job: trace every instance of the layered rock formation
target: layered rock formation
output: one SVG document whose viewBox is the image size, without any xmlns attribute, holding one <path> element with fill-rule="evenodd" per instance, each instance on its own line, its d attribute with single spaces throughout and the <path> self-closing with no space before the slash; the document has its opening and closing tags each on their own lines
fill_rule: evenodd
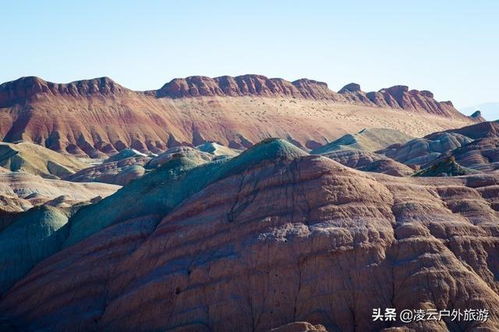
<svg viewBox="0 0 499 332">
<path fill-rule="evenodd" d="M 446 132 L 455 133 L 459 134 L 464 135 L 473 139 L 477 139 L 489 137 L 499 137 L 499 120 L 494 121 L 484 122 L 477 124 L 475 124 L 460 128 L 447 130 Z"/>
<path fill-rule="evenodd" d="M 482 112 L 478 110 L 476 111 L 470 115 L 470 118 L 476 121 L 477 122 L 484 122 L 486 121 L 483 117 L 481 113 Z"/>
<path fill-rule="evenodd" d="M 150 160 L 145 166 L 148 169 L 152 169 L 157 168 L 165 164 L 173 159 L 179 158 L 183 158 L 191 160 L 198 165 L 211 161 L 215 156 L 209 153 L 201 151 L 195 148 L 184 146 L 177 146 L 169 149 L 155 157 Z"/>
<path fill-rule="evenodd" d="M 49 82 L 37 77 L 23 77 L 18 80 L 4 83 L 0 85 L 0 108 L 9 107 L 18 104 L 22 105 L 31 101 L 41 96 L 70 96 L 75 98 L 93 96 L 110 96 L 130 92 L 128 89 L 122 87 L 109 78 L 104 77 L 88 80 L 77 81 L 66 84 L 61 84 Z"/>
<path fill-rule="evenodd" d="M 89 201 L 98 196 L 104 197 L 110 195 L 120 188 L 119 186 L 95 183 L 76 183 L 53 179 L 46 179 L 26 173 L 14 172 L 4 172 L 0 174 L 0 210 L 9 211 L 24 211 L 37 205 L 44 204 L 58 198 L 64 198 L 64 202 L 70 205 L 82 202 Z"/>
<path fill-rule="evenodd" d="M 373 152 L 391 146 L 400 146 L 412 139 L 412 137 L 396 130 L 385 128 L 372 128 L 370 129 L 364 129 L 354 134 L 347 134 L 329 143 L 312 150 L 311 154 L 320 154 L 338 162 L 343 165 L 363 171 L 382 173 L 397 176 L 408 176 L 414 173 L 413 169 L 382 154 Z M 361 88 L 354 84 L 349 84 L 341 91 L 357 91 Z"/>
<path fill-rule="evenodd" d="M 407 165 L 424 165 L 433 161 L 439 157 L 448 153 L 448 152 L 472 142 L 473 139 L 457 133 L 448 133 L 444 132 L 442 133 L 432 134 L 431 137 L 418 138 L 410 141 L 402 145 L 395 145 L 379 151 L 378 152 Z"/>
<path fill-rule="evenodd" d="M 217 157 L 222 156 L 232 157 L 237 155 L 241 153 L 241 150 L 233 149 L 223 146 L 214 142 L 208 142 L 203 144 L 196 147 L 196 149 L 202 152 L 208 153 L 213 155 Z"/>
<path fill-rule="evenodd" d="M 144 175 L 145 173 L 144 165 L 152 158 L 133 149 L 123 149 L 118 153 L 105 160 L 101 163 L 83 169 L 73 174 L 64 177 L 64 180 L 76 182 L 101 182 L 120 185 L 125 185 L 134 180 Z"/>
<path fill-rule="evenodd" d="M 0 85 L 0 139 L 9 142 L 24 140 L 39 144 L 56 151 L 95 158 L 104 158 L 126 148 L 132 148 L 142 152 L 160 153 L 171 147 L 182 145 L 196 146 L 211 141 L 237 149 L 247 148 L 268 137 L 287 138 L 307 150 L 322 145 L 348 132 L 355 132 L 365 128 L 380 127 L 396 129 L 414 136 L 421 136 L 435 131 L 464 126 L 474 121 L 461 114 L 448 103 L 435 101 L 430 93 L 397 87 L 366 94 L 356 85 L 348 85 L 338 93 L 329 90 L 325 83 L 304 79 L 292 82 L 255 75 L 210 78 L 196 76 L 183 79 L 175 79 L 156 91 L 137 92 L 126 89 L 108 78 L 102 78 L 62 84 L 51 83 L 35 77 L 27 77 Z"/>
<path fill-rule="evenodd" d="M 124 149 L 117 153 L 104 161 L 104 163 L 114 162 L 118 161 L 122 161 L 131 158 L 138 159 L 145 158 L 149 157 L 147 155 L 140 152 L 134 149 Z"/>
<path fill-rule="evenodd" d="M 253 96 L 276 97 L 288 97 L 321 100 L 330 100 L 338 102 L 355 103 L 366 105 L 426 112 L 441 115 L 450 116 L 455 115 L 456 111 L 451 102 L 439 102 L 434 99 L 434 95 L 428 91 L 411 90 L 406 86 L 395 86 L 375 92 L 366 93 L 362 91 L 359 84 L 351 83 L 342 88 L 338 93 L 330 90 L 326 83 L 307 79 L 302 79 L 291 82 L 278 78 L 270 78 L 260 75 L 245 75 L 235 77 L 225 76 L 213 78 L 201 76 L 194 76 L 183 79 L 174 79 L 155 92 L 158 97 L 169 97 L 174 98 L 208 96 Z"/>
<path fill-rule="evenodd" d="M 447 131 L 433 133 L 422 138 L 418 138 L 410 141 L 404 144 L 395 144 L 381 150 L 376 151 L 407 165 L 416 165 L 427 167 L 433 163 L 442 161 L 450 157 L 452 157 L 464 166 L 482 170 L 493 170 L 498 159 L 499 151 L 497 147 L 497 141 L 499 138 L 499 122 L 484 122 L 477 124 Z"/>
<path fill-rule="evenodd" d="M 202 164 L 216 159 L 233 157 L 239 154 L 241 151 L 222 146 L 212 142 L 208 142 L 195 148 L 184 146 L 173 147 L 158 155 L 145 155 L 132 149 L 125 149 L 105 160 L 101 163 L 81 170 L 73 174 L 64 177 L 64 180 L 76 182 L 101 182 L 120 185 L 125 185 L 136 179 L 141 177 L 147 172 L 152 169 L 158 168 L 172 159 L 181 157 L 192 160 L 195 164 Z"/>
<path fill-rule="evenodd" d="M 0 166 L 13 171 L 19 171 L 41 176 L 47 178 L 61 178 L 72 174 L 88 166 L 89 165 L 75 158 L 52 151 L 41 146 L 26 142 L 22 142 L 14 144 L 0 142 Z"/>
<path fill-rule="evenodd" d="M 68 220 L 68 216 L 57 209 L 46 206 L 41 206 L 29 210 L 28 212 L 14 215 L 10 218 L 8 226 L 0 232 L 0 249 L 2 253 L 0 256 L 0 292 L 3 293 L 30 270 L 36 263 L 57 251 L 66 237 L 60 231 L 62 227 Z"/>
<path fill-rule="evenodd" d="M 43 260 L 5 293 L 0 301 L 0 311 L 11 326 L 24 330 L 75 330 L 267 331 L 274 328 L 285 329 L 363 331 L 397 327 L 418 330 L 499 330 L 499 319 L 494 310 L 499 307 L 498 260 L 499 208 L 497 175 L 473 175 L 456 178 L 398 178 L 381 174 L 367 174 L 347 168 L 325 157 L 308 155 L 285 141 L 268 140 L 233 158 L 202 164 L 181 157 L 175 158 L 102 201 L 79 210 L 64 227 L 65 241 L 57 241 L 60 251 Z M 372 308 L 393 308 L 398 309 L 445 309 L 488 308 L 493 314 L 486 322 L 443 321 L 425 321 L 408 324 L 371 320 Z"/>
<path fill-rule="evenodd" d="M 499 137 L 485 137 L 487 138 L 478 139 L 466 145 L 451 152 L 450 155 L 462 166 L 481 171 L 493 171 L 499 169 Z"/>
<path fill-rule="evenodd" d="M 416 176 L 431 177 L 454 176 L 458 176 L 477 173 L 476 171 L 462 167 L 461 165 L 456 162 L 455 158 L 451 156 L 442 159 L 435 162 L 430 166 L 413 174 Z"/>
<path fill-rule="evenodd" d="M 499 122 L 484 122 L 466 127 L 433 133 L 424 137 L 409 140 L 409 136 L 394 130 L 376 128 L 363 130 L 355 134 L 347 134 L 332 142 L 311 151 L 311 153 L 324 155 L 346 166 L 365 171 L 383 173 L 398 176 L 405 176 L 413 174 L 415 169 L 424 168 L 418 175 L 431 176 L 452 176 L 470 174 L 475 170 L 489 172 L 499 168 Z"/>
<path fill-rule="evenodd" d="M 395 176 L 408 176 L 413 174 L 414 170 L 408 166 L 405 165 L 383 155 L 371 152 L 358 150 L 344 149 L 346 150 L 337 150 L 323 155 L 345 166 L 359 170 L 369 172 L 374 172 L 392 175 Z"/>
<path fill-rule="evenodd" d="M 86 168 L 75 173 L 65 177 L 64 180 L 75 182 L 100 182 L 119 185 L 125 185 L 134 180 L 144 175 L 146 171 L 144 165 L 151 159 L 146 157 L 130 157 L 122 160 L 104 162 L 104 163 Z"/>
<path fill-rule="evenodd" d="M 435 101 L 433 93 L 426 90 L 418 91 L 420 90 L 411 90 L 406 86 L 399 85 L 401 86 L 395 86 L 375 92 L 371 92 L 367 94 L 367 97 L 374 103 L 381 106 L 398 107 L 405 109 L 416 111 L 424 110 L 425 112 L 442 115 L 449 115 L 453 113 L 455 109 L 453 105 L 450 101 L 440 102 Z"/>
<path fill-rule="evenodd" d="M 194 76 L 183 79 L 175 79 L 166 84 L 160 89 L 156 91 L 157 97 L 169 97 L 173 98 L 207 96 L 249 96 L 282 97 L 287 97 L 313 99 L 323 99 L 342 100 L 341 96 L 328 89 L 327 83 L 306 79 L 302 79 L 292 82 L 287 81 L 279 78 L 270 78 L 260 75 L 244 75 L 235 77 L 225 76 L 215 78 L 211 78 L 202 76 Z"/>
<path fill-rule="evenodd" d="M 370 129 L 364 129 L 354 134 L 348 134 L 341 137 L 336 140 L 318 148 L 312 150 L 311 154 L 324 154 L 339 150 L 352 149 L 373 152 L 377 150 L 380 150 L 394 144 L 403 144 L 414 138 L 400 131 L 386 128 L 372 128 Z"/>
</svg>

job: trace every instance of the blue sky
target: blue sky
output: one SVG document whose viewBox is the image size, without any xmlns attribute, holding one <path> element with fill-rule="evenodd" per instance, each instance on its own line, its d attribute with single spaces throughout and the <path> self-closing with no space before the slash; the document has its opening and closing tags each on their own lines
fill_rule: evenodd
<svg viewBox="0 0 499 332">
<path fill-rule="evenodd" d="M 108 76 L 127 87 L 138 90 L 156 89 L 173 78 L 194 75 L 216 76 L 255 73 L 292 80 L 304 77 L 325 81 L 334 91 L 351 82 L 358 82 L 366 92 L 397 84 L 406 84 L 412 88 L 432 90 L 438 100 L 452 100 L 458 108 L 499 101 L 499 1 L 381 1 L 177 1 L 14 1 L 0 0 L 2 11 L 0 23 L 2 44 L 0 82 L 32 74 L 54 82 L 66 82 L 86 78 Z M 499 118 L 497 111 L 486 115 L 490 120 Z"/>
</svg>

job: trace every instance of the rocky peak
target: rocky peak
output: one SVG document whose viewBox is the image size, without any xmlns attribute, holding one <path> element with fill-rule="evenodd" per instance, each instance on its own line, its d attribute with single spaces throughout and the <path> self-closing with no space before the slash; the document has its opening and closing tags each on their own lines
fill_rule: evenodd
<svg viewBox="0 0 499 332">
<path fill-rule="evenodd" d="M 240 96 L 279 97 L 308 99 L 315 100 L 328 100 L 336 102 L 409 110 L 417 112 L 424 112 L 444 116 L 459 116 L 458 112 L 450 102 L 439 102 L 434 99 L 433 93 L 427 90 L 409 90 L 409 86 L 397 85 L 374 92 L 364 93 L 358 83 L 350 83 L 343 87 L 338 93 L 329 89 L 327 83 L 303 78 L 292 82 L 279 78 L 268 78 L 261 75 L 248 74 L 234 77 L 226 76 L 212 78 L 201 76 L 193 76 L 185 78 L 176 78 L 165 85 L 155 93 L 156 97 L 176 98 L 210 96 L 229 96 L 233 97 Z"/>
<path fill-rule="evenodd" d="M 285 140 L 276 138 L 269 138 L 257 144 L 244 152 L 238 157 L 238 161 L 242 164 L 248 165 L 252 164 L 256 164 L 264 160 L 279 160 L 283 159 L 290 160 L 307 155 L 309 154 L 307 153 L 291 143 Z"/>
<path fill-rule="evenodd" d="M 471 115 L 470 117 L 472 118 L 476 118 L 481 116 L 481 112 L 482 111 L 478 110 L 476 111 L 472 114 Z"/>
<path fill-rule="evenodd" d="M 409 91 L 408 86 L 400 85 L 396 85 L 398 86 L 394 86 L 380 90 L 381 93 L 384 93 L 389 95 L 393 97 L 398 103 L 403 109 L 405 105 L 404 100 L 404 96 L 406 96 L 407 95 Z"/>
<path fill-rule="evenodd" d="M 409 90 L 408 86 L 401 85 L 397 85 L 389 88 L 382 89 L 377 92 L 371 92 L 367 94 L 367 97 L 378 106 L 404 109 L 419 112 L 423 112 L 443 116 L 455 116 L 460 114 L 458 112 L 454 107 L 450 101 L 439 102 L 434 99 L 434 94 L 427 90 Z"/>
<path fill-rule="evenodd" d="M 351 83 L 346 85 L 339 91 L 340 94 L 347 93 L 357 92 L 361 92 L 361 88 L 359 84 L 355 83 Z"/>
<path fill-rule="evenodd" d="M 499 121 L 484 121 L 479 123 L 464 127 L 456 129 L 448 130 L 446 132 L 458 133 L 459 134 L 464 135 L 473 139 L 480 139 L 488 137 L 499 137 Z"/>
<path fill-rule="evenodd" d="M 409 90 L 408 86 L 402 85 L 396 85 L 394 86 L 380 90 L 380 92 L 386 92 L 394 96 L 402 95 L 403 94 L 409 91 Z"/>
<path fill-rule="evenodd" d="M 70 91 L 72 89 L 76 88 L 79 94 L 85 95 L 86 94 L 101 94 L 106 95 L 118 93 L 121 93 L 127 90 L 127 89 L 121 86 L 108 77 L 94 78 L 96 79 L 84 80 L 77 81 L 67 84 L 59 84 L 59 91 L 62 92 Z"/>
<path fill-rule="evenodd" d="M 293 85 L 297 87 L 307 87 L 305 86 L 312 87 L 319 87 L 328 89 L 328 87 L 327 83 L 319 81 L 307 79 L 308 78 L 301 78 L 303 79 L 299 79 L 292 82 Z"/>
<path fill-rule="evenodd" d="M 326 83 L 306 79 L 302 79 L 292 82 L 279 78 L 268 78 L 262 75 L 248 74 L 234 77 L 226 76 L 212 78 L 201 76 L 195 76 L 184 78 L 177 78 L 164 85 L 156 94 L 159 97 L 181 98 L 186 97 L 213 96 L 243 96 L 286 97 L 312 99 L 329 99 L 334 98 L 335 93 L 329 90 Z"/>
<path fill-rule="evenodd" d="M 475 121 L 478 122 L 482 122 L 486 121 L 483 117 L 480 110 L 475 111 L 473 114 L 472 113 L 469 117 Z"/>
<path fill-rule="evenodd" d="M 14 81 L 7 82 L 0 85 L 0 107 L 7 107 L 17 102 L 22 102 L 27 99 L 29 99 L 35 94 L 43 92 L 47 90 L 47 82 L 38 77 L 32 76 L 22 77 Z"/>
<path fill-rule="evenodd" d="M 430 98 L 434 98 L 434 94 L 431 92 L 427 90 L 420 90 L 422 91 L 415 90 L 411 90 L 414 91 L 417 96 L 418 91 L 422 96 L 424 96 Z"/>
<path fill-rule="evenodd" d="M 297 88 L 301 96 L 305 98 L 312 99 L 327 99 L 338 100 L 338 95 L 329 89 L 327 83 L 314 80 L 307 79 L 300 79 L 292 82 L 293 86 Z"/>
<path fill-rule="evenodd" d="M 428 167 L 414 174 L 414 176 L 427 177 L 455 176 L 465 175 L 474 173 L 473 170 L 467 169 L 458 164 L 453 156 L 451 156 L 439 161 Z"/>
<path fill-rule="evenodd" d="M 363 93 L 359 84 L 351 83 L 343 87 L 338 93 L 329 89 L 327 83 L 304 78 L 290 82 L 281 78 L 268 78 L 262 75 L 249 74 L 234 77 L 228 76 L 223 76 L 212 78 L 204 76 L 193 76 L 173 79 L 158 90 L 136 93 L 121 86 L 107 77 L 84 80 L 63 84 L 48 82 L 36 77 L 24 77 L 17 80 L 0 85 L 0 107 L 7 107 L 36 100 L 40 96 L 67 96 L 76 98 L 98 96 L 111 96 L 125 94 L 134 94 L 160 98 L 178 98 L 210 96 L 230 97 L 251 96 L 261 97 L 294 98 L 316 100 L 327 100 L 340 103 L 409 110 L 417 112 L 429 113 L 449 117 L 462 117 L 450 102 L 437 102 L 430 91 L 409 90 L 407 86 L 399 85 L 373 92 Z"/>
<path fill-rule="evenodd" d="M 0 107 L 8 107 L 14 104 L 22 103 L 33 100 L 36 96 L 43 95 L 47 95 L 62 96 L 67 95 L 75 97 L 82 96 L 119 94 L 128 90 L 121 86 L 109 78 L 104 77 L 86 80 L 80 80 L 65 84 L 53 83 L 34 76 L 20 78 L 14 81 L 7 82 L 0 85 Z"/>
</svg>

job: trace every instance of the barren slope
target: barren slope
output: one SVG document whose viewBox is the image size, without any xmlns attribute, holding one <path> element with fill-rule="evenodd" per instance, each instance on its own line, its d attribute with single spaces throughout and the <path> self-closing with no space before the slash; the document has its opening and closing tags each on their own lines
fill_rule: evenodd
<svg viewBox="0 0 499 332">
<path fill-rule="evenodd" d="M 98 196 L 105 197 L 113 193 L 120 188 L 119 186 L 100 183 L 76 183 L 54 179 L 46 179 L 26 173 L 16 172 L 2 172 L 0 175 L 0 210 L 15 211 L 22 211 L 31 208 L 32 206 L 42 204 L 55 199 L 59 197 L 63 197 L 65 202 L 72 204 L 79 202 L 88 201 Z"/>
<path fill-rule="evenodd" d="M 448 309 L 487 308 L 494 314 L 485 322 L 427 321 L 409 324 L 410 328 L 427 331 L 476 330 L 493 331 L 499 329 L 498 261 L 499 207 L 497 174 L 451 178 L 398 178 L 381 174 L 367 174 L 347 168 L 324 157 L 308 155 L 285 142 L 270 140 L 257 145 L 235 158 L 199 166 L 183 159 L 173 160 L 97 204 L 81 209 L 70 220 L 64 249 L 41 262 L 5 294 L 0 303 L 4 319 L 24 330 L 66 330 L 71 329 L 96 330 L 249 331 L 264 331 L 297 321 L 324 325 L 329 331 L 378 330 L 395 326 L 400 323 L 371 321 L 372 308 Z"/>
<path fill-rule="evenodd" d="M 324 154 L 340 150 L 351 149 L 373 152 L 377 150 L 380 150 L 394 144 L 403 144 L 414 138 L 400 131 L 386 128 L 373 128 L 369 129 L 364 129 L 356 133 L 345 135 L 334 141 L 311 151 L 312 154 Z"/>
<path fill-rule="evenodd" d="M 158 152 L 179 144 L 199 145 L 207 141 L 213 141 L 234 148 L 248 147 L 265 138 L 278 137 L 288 139 L 307 148 L 314 148 L 344 134 L 374 127 L 396 129 L 413 136 L 421 136 L 435 131 L 464 126 L 475 121 L 457 112 L 449 102 L 437 102 L 428 91 L 409 90 L 403 85 L 367 94 L 352 87 L 337 93 L 328 89 L 325 83 L 306 80 L 291 82 L 254 75 L 233 78 L 235 86 L 230 79 L 189 78 L 184 80 L 174 80 L 157 91 L 135 92 L 127 89 L 106 78 L 62 84 L 50 83 L 34 77 L 29 77 L 0 85 L 0 139 L 10 142 L 23 139 L 43 145 L 53 150 L 94 157 L 112 154 L 126 147 L 131 147 L 140 151 Z"/>
<path fill-rule="evenodd" d="M 383 155 L 372 152 L 350 149 L 346 149 L 344 150 L 339 150 L 324 154 L 323 155 L 343 165 L 362 171 L 382 173 L 397 176 L 407 176 L 413 174 L 414 170 L 407 166 Z"/>
<path fill-rule="evenodd" d="M 499 137 L 499 121 L 493 121 L 491 122 L 484 122 L 460 128 L 430 134 L 424 137 L 411 140 L 404 144 L 395 144 L 378 151 L 377 152 L 385 155 L 407 165 L 421 165 L 424 167 L 430 166 L 434 162 L 438 162 L 452 156 L 460 163 L 462 162 L 463 166 L 475 168 L 481 170 L 494 170 L 499 156 L 499 151 L 497 147 L 497 141 Z"/>
<path fill-rule="evenodd" d="M 89 166 L 89 165 L 71 156 L 55 152 L 51 150 L 38 145 L 27 142 L 11 143 L 0 142 L 0 165 L 12 171 L 20 171 L 48 178 L 61 178 Z"/>
</svg>

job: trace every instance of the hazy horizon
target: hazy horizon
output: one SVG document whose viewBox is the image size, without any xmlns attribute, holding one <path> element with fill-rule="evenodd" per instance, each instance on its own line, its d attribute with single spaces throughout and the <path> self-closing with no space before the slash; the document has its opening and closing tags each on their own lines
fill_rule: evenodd
<svg viewBox="0 0 499 332">
<path fill-rule="evenodd" d="M 0 58 L 5 65 L 0 75 L 0 82 L 10 81 L 23 76 L 38 76 L 48 81 L 63 82 L 106 76 L 133 90 L 157 89 L 175 77 L 238 75 L 250 73 L 293 80 L 305 77 L 326 82 L 334 91 L 351 82 L 359 83 L 364 91 L 374 91 L 394 85 L 407 85 L 412 89 L 431 90 L 437 100 L 450 100 L 461 110 L 497 100 L 499 67 L 494 65 L 499 46 L 491 42 L 499 33 L 495 19 L 499 14 L 499 3 L 492 1 L 444 1 L 437 3 L 426 0 L 400 7 L 396 1 L 346 3 L 334 1 L 285 2 L 275 1 L 271 3 L 256 1 L 249 4 L 200 1 L 194 4 L 169 1 L 110 1 L 103 3 L 92 1 L 81 4 L 58 1 L 34 2 L 8 3 L 3 5 L 6 15 L 1 24 L 6 47 Z M 488 120 L 498 119 L 499 111 L 482 111 Z"/>
</svg>

